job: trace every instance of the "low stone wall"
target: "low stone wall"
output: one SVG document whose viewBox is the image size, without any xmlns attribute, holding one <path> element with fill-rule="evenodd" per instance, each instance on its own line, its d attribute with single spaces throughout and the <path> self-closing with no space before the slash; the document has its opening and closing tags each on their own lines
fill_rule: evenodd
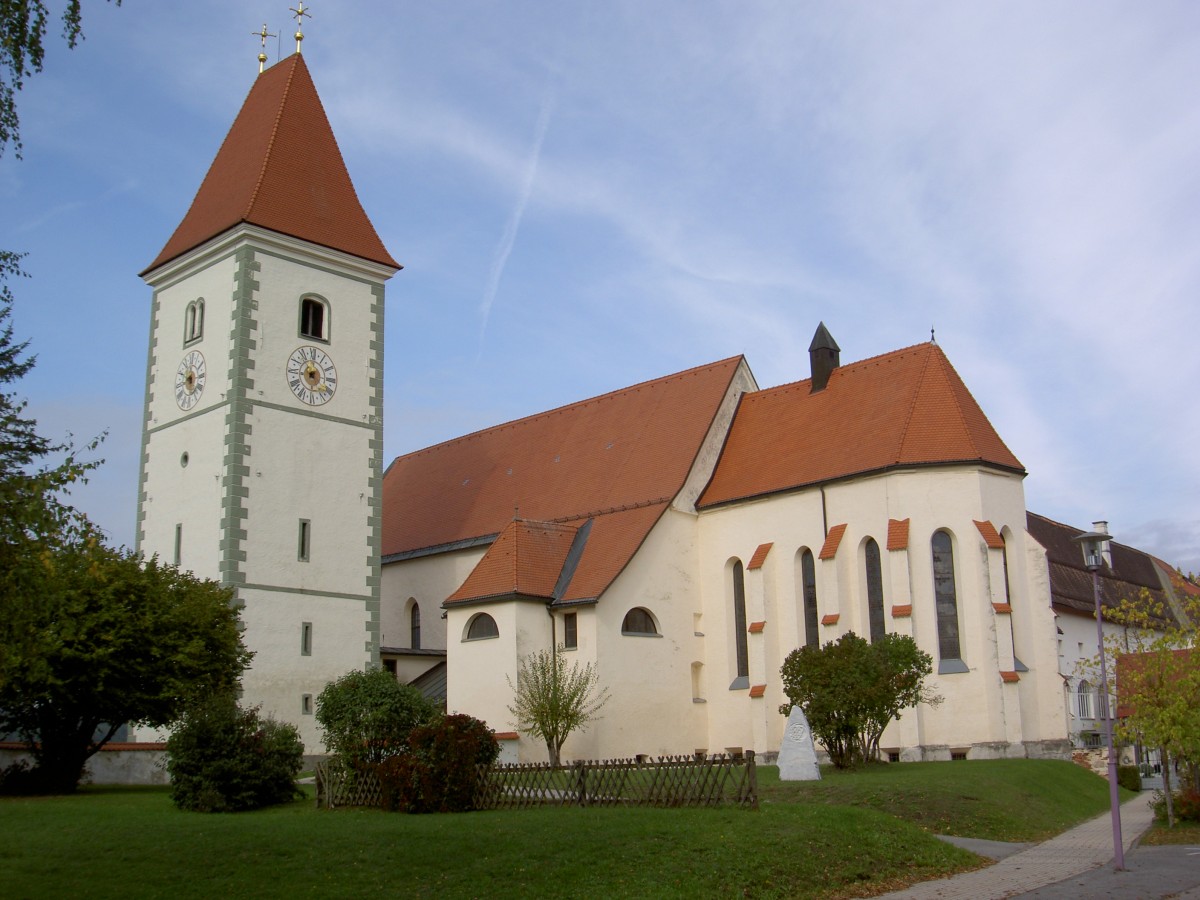
<svg viewBox="0 0 1200 900">
<path fill-rule="evenodd" d="M 166 785 L 170 782 L 165 767 L 166 745 L 162 743 L 109 743 L 89 759 L 85 774 L 85 783 L 108 784 Z M 0 742 L 0 770 L 20 760 L 24 760 L 32 765 L 32 760 L 24 744 L 17 742 Z"/>
</svg>

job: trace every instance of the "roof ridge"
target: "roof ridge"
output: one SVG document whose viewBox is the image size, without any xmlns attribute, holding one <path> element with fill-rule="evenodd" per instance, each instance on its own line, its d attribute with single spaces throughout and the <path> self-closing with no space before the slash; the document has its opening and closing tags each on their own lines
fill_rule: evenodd
<svg viewBox="0 0 1200 900">
<path fill-rule="evenodd" d="M 916 380 L 903 426 L 899 430 L 898 440 L 894 452 L 894 462 L 898 463 L 900 461 L 916 409 L 918 401 L 928 373 L 930 357 L 927 353 L 921 368 L 920 375 Z"/>
<path fill-rule="evenodd" d="M 870 357 L 837 366 L 833 371 L 836 373 L 841 371 L 857 369 L 868 365 L 881 363 L 927 346 L 930 342 L 923 342 L 883 353 Z M 811 375 L 810 377 L 765 388 L 761 388 L 756 391 L 748 392 L 746 396 L 752 396 L 798 388 L 803 385 L 811 383 Z"/>
<path fill-rule="evenodd" d="M 254 187 L 250 192 L 246 208 L 242 216 L 243 221 L 248 221 L 257 202 L 269 166 L 283 116 L 283 112 L 287 104 L 297 68 L 296 60 L 303 59 L 299 54 L 294 54 L 275 114 L 270 136 L 267 142 L 260 169 Z"/>
<path fill-rule="evenodd" d="M 520 417 L 490 426 L 416 450 L 396 456 L 393 460 L 415 458 L 451 446 L 478 439 L 485 435 L 490 434 L 525 423 L 544 419 L 593 404 L 632 393 L 647 387 L 663 384 L 745 359 L 743 354 L 734 356 L 644 381 L 550 409 Z"/>
<path fill-rule="evenodd" d="M 950 389 L 953 407 L 957 415 L 960 424 L 972 449 L 978 454 L 983 454 L 975 433 L 966 418 L 960 393 L 953 384 L 956 380 L 962 385 L 963 389 L 969 391 L 944 353 L 937 344 L 931 342 L 930 347 L 931 356 L 938 366 Z M 980 407 L 980 412 L 987 418 Z M 953 380 L 950 373 L 954 375 Z"/>
</svg>

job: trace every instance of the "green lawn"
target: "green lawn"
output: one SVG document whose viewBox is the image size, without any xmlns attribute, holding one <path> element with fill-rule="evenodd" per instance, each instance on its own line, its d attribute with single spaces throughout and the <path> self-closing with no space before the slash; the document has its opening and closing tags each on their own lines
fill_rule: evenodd
<svg viewBox="0 0 1200 900">
<path fill-rule="evenodd" d="M 903 764 L 829 776 L 818 784 L 781 784 L 773 766 L 758 770 L 763 802 L 760 810 L 552 809 L 412 817 L 369 810 L 315 811 L 311 800 L 253 813 L 210 815 L 178 812 L 161 788 L 89 788 L 69 797 L 0 799 L 0 864 L 6 897 L 86 896 L 90 898 L 284 896 L 291 898 L 355 896 L 474 897 L 516 893 L 551 897 L 816 897 L 863 896 L 982 864 L 977 858 L 933 838 L 925 828 L 973 834 L 1045 834 L 1106 808 L 1105 782 L 1068 763 L 1010 762 Z"/>
<path fill-rule="evenodd" d="M 1169 828 L 1163 823 L 1157 821 L 1148 833 L 1142 838 L 1141 843 L 1147 845 L 1165 845 L 1182 844 L 1200 846 L 1200 823 L 1192 822 L 1180 822 L 1173 828 Z"/>
</svg>

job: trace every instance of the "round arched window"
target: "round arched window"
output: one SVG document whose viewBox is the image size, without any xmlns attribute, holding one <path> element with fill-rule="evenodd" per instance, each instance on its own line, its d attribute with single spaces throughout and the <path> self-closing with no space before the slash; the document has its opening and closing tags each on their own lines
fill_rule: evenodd
<svg viewBox="0 0 1200 900">
<path fill-rule="evenodd" d="M 651 614 L 646 609 L 638 607 L 628 611 L 624 618 L 622 625 L 622 633 L 629 635 L 646 635 L 657 636 L 658 632 L 655 622 Z"/>
<path fill-rule="evenodd" d="M 472 618 L 467 627 L 465 640 L 478 640 L 498 637 L 498 627 L 493 617 L 486 613 L 479 613 Z"/>
</svg>

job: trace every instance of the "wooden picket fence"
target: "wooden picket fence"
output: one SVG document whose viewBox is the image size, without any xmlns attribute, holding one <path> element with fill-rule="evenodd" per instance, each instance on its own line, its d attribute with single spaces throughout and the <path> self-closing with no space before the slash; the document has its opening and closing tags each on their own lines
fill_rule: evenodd
<svg viewBox="0 0 1200 900">
<path fill-rule="evenodd" d="M 752 750 L 741 757 L 722 754 L 577 762 L 557 767 L 546 764 L 497 764 L 479 767 L 474 803 L 475 809 L 523 809 L 549 806 L 616 807 L 696 807 L 730 805 L 758 809 L 756 766 Z M 317 763 L 315 774 L 317 807 L 331 809 L 356 806 L 382 807 L 383 792 L 378 778 L 370 771 L 351 772 L 334 759 Z"/>
<path fill-rule="evenodd" d="M 758 809 L 755 761 L 753 751 L 743 756 L 667 756 L 655 760 L 641 759 L 578 761 L 570 765 L 555 767 L 548 764 L 522 764 L 481 767 L 475 802 L 476 809 L 520 809 L 548 806 L 623 806 L 686 807 L 732 805 Z"/>
</svg>

